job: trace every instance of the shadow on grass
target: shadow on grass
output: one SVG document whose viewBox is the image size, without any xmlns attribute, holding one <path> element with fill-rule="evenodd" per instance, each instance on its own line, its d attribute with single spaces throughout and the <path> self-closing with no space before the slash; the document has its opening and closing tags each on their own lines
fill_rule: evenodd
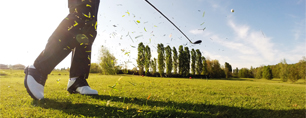
<svg viewBox="0 0 306 118">
<path fill-rule="evenodd" d="M 140 106 L 147 106 L 152 107 L 152 109 L 156 106 L 163 108 L 158 110 L 148 110 L 139 111 L 139 109 L 134 109 L 130 108 L 127 110 L 123 108 L 114 107 L 108 106 L 101 106 L 94 104 L 88 104 L 84 103 L 74 104 L 69 101 L 62 102 L 58 102 L 55 100 L 49 99 L 45 99 L 40 101 L 33 101 L 33 105 L 36 105 L 48 109 L 55 109 L 60 110 L 68 114 L 78 116 L 92 117 L 94 116 L 99 117 L 104 116 L 127 117 L 262 117 L 260 118 L 267 117 L 290 117 L 299 118 L 305 117 L 305 109 L 289 110 L 278 110 L 256 109 L 249 109 L 219 105 L 212 105 L 208 103 L 201 104 L 183 103 L 179 103 L 171 101 L 157 101 L 135 98 L 125 98 L 124 103 L 136 104 Z M 97 96 L 91 96 L 93 99 L 104 100 L 102 101 L 109 100 L 116 102 L 123 102 L 123 98 L 117 96 L 99 95 Z"/>
</svg>

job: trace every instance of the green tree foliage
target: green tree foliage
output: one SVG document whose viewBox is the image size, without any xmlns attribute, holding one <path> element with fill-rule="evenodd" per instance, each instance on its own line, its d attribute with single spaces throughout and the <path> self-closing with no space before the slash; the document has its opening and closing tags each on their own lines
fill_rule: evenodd
<svg viewBox="0 0 306 118">
<path fill-rule="evenodd" d="M 117 64 L 115 56 L 109 52 L 109 50 L 105 47 L 102 46 L 100 51 L 99 60 L 99 64 L 102 70 L 102 74 L 108 75 L 112 75 L 117 74 L 118 68 L 119 67 L 115 65 Z"/>
<path fill-rule="evenodd" d="M 279 77 L 280 69 L 279 64 L 275 64 L 277 65 L 272 65 L 270 66 L 272 73 L 273 78 L 281 78 Z"/>
<path fill-rule="evenodd" d="M 145 70 L 145 75 L 148 75 L 149 74 L 149 70 L 151 57 L 151 51 L 149 46 L 147 45 L 146 44 L 145 51 L 145 60 L 144 64 Z"/>
<path fill-rule="evenodd" d="M 195 75 L 196 71 L 196 66 L 195 68 L 196 62 L 196 53 L 194 49 L 192 49 L 191 52 L 191 74 L 194 75 Z"/>
<path fill-rule="evenodd" d="M 178 74 L 177 73 L 178 65 L 178 58 L 177 51 L 175 47 L 174 46 L 172 52 L 173 50 L 173 67 L 174 75 Z"/>
<path fill-rule="evenodd" d="M 155 57 L 152 61 L 151 59 L 151 65 L 152 71 L 152 75 L 155 75 L 156 73 L 157 67 L 156 69 L 157 65 L 156 61 L 157 62 L 156 58 Z"/>
<path fill-rule="evenodd" d="M 306 80 L 306 57 L 305 56 L 299 61 L 298 65 L 299 69 L 299 73 L 300 79 L 302 79 Z"/>
<path fill-rule="evenodd" d="M 218 60 L 212 60 L 210 65 L 211 67 L 210 66 L 211 70 L 210 76 L 213 78 L 221 78 L 224 74 L 224 73 L 221 68 L 220 64 Z"/>
<path fill-rule="evenodd" d="M 236 78 L 238 78 L 238 74 L 239 70 L 237 67 L 233 70 L 233 72 L 232 76 Z"/>
<path fill-rule="evenodd" d="M 189 76 L 190 72 L 190 52 L 188 47 L 185 47 L 184 50 L 185 57 L 184 55 L 185 59 L 184 57 L 184 69 L 185 67 L 184 72 L 184 76 Z"/>
<path fill-rule="evenodd" d="M 268 80 L 274 79 L 273 78 L 272 73 L 272 69 L 271 71 L 270 66 L 264 66 L 262 74 L 262 77 Z"/>
<path fill-rule="evenodd" d="M 230 78 L 232 75 L 232 68 L 230 64 L 226 62 L 225 63 L 225 69 L 224 67 L 225 74 L 225 78 Z"/>
<path fill-rule="evenodd" d="M 241 78 L 251 78 L 250 74 L 250 70 L 247 68 L 241 68 L 238 73 L 238 77 Z"/>
<path fill-rule="evenodd" d="M 254 78 L 255 76 L 254 72 L 255 74 L 255 70 L 251 65 L 250 71 L 249 69 L 249 74 L 250 78 Z"/>
<path fill-rule="evenodd" d="M 288 71 L 289 69 L 288 78 L 289 80 L 294 83 L 295 82 L 299 79 L 299 76 L 298 65 L 289 65 Z"/>
<path fill-rule="evenodd" d="M 171 48 L 169 45 L 165 48 L 166 60 L 166 74 L 167 76 L 171 76 L 172 66 L 172 57 Z"/>
<path fill-rule="evenodd" d="M 182 76 L 183 76 L 184 68 L 184 52 L 183 47 L 181 44 L 179 47 L 179 55 L 178 60 L 179 58 L 178 62 L 179 60 L 178 67 L 179 75 Z"/>
<path fill-rule="evenodd" d="M 137 63 L 139 70 L 139 75 L 143 75 L 144 70 L 142 69 L 144 69 L 145 59 L 145 48 L 142 42 L 140 42 L 138 46 L 138 54 Z"/>
<path fill-rule="evenodd" d="M 201 75 L 203 68 L 202 57 L 201 53 L 199 49 L 197 49 L 196 52 L 196 73 L 197 75 Z"/>
<path fill-rule="evenodd" d="M 201 57 L 203 66 L 202 70 L 201 74 L 202 72 L 202 75 L 207 75 L 209 73 L 208 70 L 208 65 L 210 62 L 209 58 L 207 61 L 206 58 L 203 56 Z"/>
<path fill-rule="evenodd" d="M 207 75 L 208 73 L 209 77 L 214 78 L 220 78 L 225 77 L 225 75 L 224 70 L 222 70 L 218 60 L 214 60 L 206 59 L 207 69 Z"/>
<path fill-rule="evenodd" d="M 158 59 L 157 63 L 158 61 L 158 66 L 159 72 L 161 77 L 163 77 L 165 65 L 164 60 L 165 60 L 164 57 L 164 48 L 163 44 L 158 44 L 157 50 L 158 54 Z"/>
<path fill-rule="evenodd" d="M 102 71 L 100 66 L 98 65 L 100 64 L 95 63 L 91 63 L 90 68 L 90 73 L 101 73 Z"/>
<path fill-rule="evenodd" d="M 288 71 L 289 73 L 288 69 L 288 65 L 285 59 L 281 60 L 281 62 L 279 63 L 280 69 L 279 76 L 282 81 L 285 82 L 288 80 Z"/>
<path fill-rule="evenodd" d="M 260 79 L 262 78 L 263 66 L 259 67 L 256 68 L 256 73 L 255 78 Z"/>
</svg>

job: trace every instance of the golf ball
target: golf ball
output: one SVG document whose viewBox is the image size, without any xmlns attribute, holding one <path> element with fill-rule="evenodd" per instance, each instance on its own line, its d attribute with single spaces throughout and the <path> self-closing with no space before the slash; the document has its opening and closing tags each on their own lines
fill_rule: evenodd
<svg viewBox="0 0 306 118">
<path fill-rule="evenodd" d="M 234 12 L 234 9 L 231 9 L 231 12 Z"/>
</svg>

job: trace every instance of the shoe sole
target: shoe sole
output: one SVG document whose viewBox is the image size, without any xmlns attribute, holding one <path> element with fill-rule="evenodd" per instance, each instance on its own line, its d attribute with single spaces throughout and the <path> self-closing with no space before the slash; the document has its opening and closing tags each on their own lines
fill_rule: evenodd
<svg viewBox="0 0 306 118">
<path fill-rule="evenodd" d="M 71 94 L 79 94 L 83 95 L 94 96 L 99 94 L 82 94 L 76 91 L 72 90 L 68 90 L 70 89 L 66 90 Z"/>
<path fill-rule="evenodd" d="M 33 99 L 38 100 L 40 99 L 38 99 L 33 95 L 28 86 L 27 83 L 28 69 L 28 67 L 27 67 L 24 72 L 26 74 L 25 77 L 24 84 L 26 89 L 28 93 Z"/>
</svg>

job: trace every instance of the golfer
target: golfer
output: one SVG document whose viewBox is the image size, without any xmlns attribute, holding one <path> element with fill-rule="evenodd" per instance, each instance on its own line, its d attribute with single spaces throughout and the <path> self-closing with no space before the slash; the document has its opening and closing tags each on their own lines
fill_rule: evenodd
<svg viewBox="0 0 306 118">
<path fill-rule="evenodd" d="M 36 59 L 33 64 L 25 68 L 25 79 L 24 83 L 27 91 L 32 98 L 38 100 L 44 98 L 44 88 L 47 77 L 55 67 L 59 63 L 72 51 L 72 57 L 70 71 L 70 78 L 67 87 L 67 91 L 70 93 L 76 93 L 88 95 L 96 95 L 99 93 L 97 91 L 90 88 L 86 80 L 89 75 L 90 66 L 91 62 L 91 51 L 92 45 L 97 34 L 96 30 L 97 28 L 97 14 L 99 6 L 100 0 L 68 0 L 68 7 L 70 12 L 67 17 L 63 19 L 63 20 L 49 38 L 45 48 L 41 53 Z"/>
</svg>

